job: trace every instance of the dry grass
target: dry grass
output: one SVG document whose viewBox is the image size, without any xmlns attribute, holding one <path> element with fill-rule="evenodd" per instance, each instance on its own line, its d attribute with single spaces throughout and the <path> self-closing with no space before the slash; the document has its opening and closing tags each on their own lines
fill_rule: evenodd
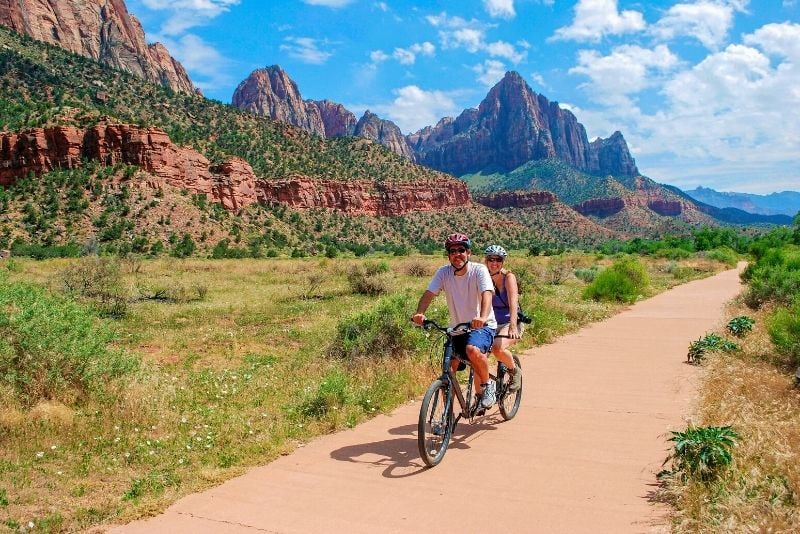
<svg viewBox="0 0 800 534">
<path fill-rule="evenodd" d="M 390 267 L 391 291 L 421 294 L 429 280 L 418 272 L 432 273 L 447 260 L 438 255 L 407 258 L 336 259 L 190 260 L 161 259 L 125 264 L 121 270 L 126 288 L 144 284 L 172 287 L 207 287 L 203 300 L 136 300 L 129 303 L 127 316 L 117 321 L 119 347 L 140 355 L 145 367 L 118 390 L 112 403 L 99 401 L 77 407 L 42 402 L 29 413 L 14 404 L 12 393 L 0 389 L 0 494 L 5 493 L 8 504 L 0 507 L 0 523 L 14 528 L 32 521 L 43 531 L 73 531 L 110 521 L 121 522 L 158 512 L 182 496 L 219 483 L 253 465 L 264 464 L 317 435 L 353 425 L 419 394 L 438 370 L 439 346 L 432 344 L 417 354 L 347 363 L 329 356 L 327 351 L 340 320 L 374 306 L 375 298 L 352 293 L 345 277 L 350 266 L 385 260 Z M 537 313 L 537 325 L 516 348 L 524 349 L 613 314 L 623 307 L 580 300 L 584 283 L 570 275 L 554 286 L 532 274 L 522 303 L 526 310 Z M 69 265 L 69 259 L 38 262 L 19 260 L 11 279 L 24 279 L 59 288 L 59 272 Z M 307 415 L 317 402 L 329 402 L 320 395 L 322 384 L 340 379 L 343 402 L 326 404 L 321 415 Z M 508 267 L 546 273 L 548 258 L 530 258 L 513 254 Z M 654 293 L 680 282 L 669 273 L 659 271 L 656 259 L 648 262 Z M 563 261 L 570 265 L 593 265 L 595 256 L 582 254 Z M 431 309 L 446 306 L 440 296 Z"/>
<path fill-rule="evenodd" d="M 742 341 L 742 351 L 734 354 L 714 354 L 708 357 L 695 424 L 702 426 L 732 425 L 741 437 L 733 453 L 734 460 L 731 468 L 718 480 L 707 485 L 697 482 L 680 483 L 674 480 L 666 491 L 676 505 L 674 524 L 676 532 L 800 532 L 800 394 L 787 363 L 775 355 L 763 324 L 765 311 L 755 313 L 736 304 L 729 311 L 729 317 L 747 314 L 756 320 L 755 330 Z"/>
</svg>

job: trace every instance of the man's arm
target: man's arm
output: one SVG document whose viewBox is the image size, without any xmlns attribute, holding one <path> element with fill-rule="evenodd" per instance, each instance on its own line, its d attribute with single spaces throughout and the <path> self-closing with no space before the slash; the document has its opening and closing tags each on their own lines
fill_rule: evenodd
<svg viewBox="0 0 800 534">
<path fill-rule="evenodd" d="M 418 303 L 417 307 L 416 312 L 412 317 L 412 321 L 420 327 L 425 318 L 424 314 L 427 309 L 434 298 L 435 294 L 428 290 L 426 290 L 421 297 Z M 491 304 L 491 297 L 490 302 Z"/>
<path fill-rule="evenodd" d="M 481 293 L 480 317 L 474 318 L 471 323 L 472 328 L 482 328 L 486 322 L 492 309 L 492 302 L 493 290 L 486 290 Z"/>
</svg>

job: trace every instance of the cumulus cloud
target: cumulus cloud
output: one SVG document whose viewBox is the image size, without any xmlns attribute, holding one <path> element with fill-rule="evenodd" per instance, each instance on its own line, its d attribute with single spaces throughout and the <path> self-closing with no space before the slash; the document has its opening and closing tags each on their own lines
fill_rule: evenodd
<svg viewBox="0 0 800 534">
<path fill-rule="evenodd" d="M 158 11 L 166 11 L 171 13 L 162 24 L 158 33 L 162 36 L 173 36 L 178 35 L 193 27 L 204 24 L 223 13 L 229 10 L 231 6 L 239 4 L 241 0 L 141 0 L 144 6 L 150 9 Z"/>
<path fill-rule="evenodd" d="M 228 60 L 221 55 L 217 50 L 207 44 L 198 36 L 191 34 L 187 34 L 177 39 L 166 39 L 164 43 L 171 53 L 187 70 L 192 72 L 192 82 L 203 91 L 218 90 L 232 84 L 233 80 L 226 72 L 228 65 Z"/>
<path fill-rule="evenodd" d="M 426 126 L 434 124 L 442 117 L 455 115 L 459 109 L 450 93 L 434 90 L 425 90 L 415 85 L 411 85 L 392 90 L 395 97 L 391 103 L 370 106 L 376 113 L 389 119 L 398 125 L 403 132 L 414 132 Z"/>
<path fill-rule="evenodd" d="M 370 53 L 371 67 L 375 67 L 379 64 L 391 58 L 393 58 L 401 64 L 406 65 L 411 65 L 416 62 L 417 56 L 421 55 L 426 56 L 434 56 L 436 48 L 432 43 L 426 41 L 421 43 L 415 43 L 407 48 L 395 48 L 391 55 L 388 54 L 381 50 L 375 50 Z"/>
<path fill-rule="evenodd" d="M 460 48 L 472 53 L 484 53 L 490 56 L 503 58 L 516 64 L 524 60 L 527 56 L 527 49 L 531 45 L 526 41 L 522 40 L 516 45 L 503 41 L 488 42 L 486 36 L 486 31 L 491 27 L 473 19 L 469 20 L 458 17 L 450 17 L 445 12 L 438 15 L 425 17 L 429 23 L 435 27 L 439 28 L 439 32 L 442 48 L 447 49 L 455 49 Z"/>
<path fill-rule="evenodd" d="M 501 80 L 505 74 L 506 70 L 505 64 L 500 61 L 494 60 L 485 60 L 485 61 L 472 67 L 473 72 L 477 75 L 476 80 L 487 87 L 491 87 Z"/>
<path fill-rule="evenodd" d="M 695 64 L 678 63 L 666 52 L 626 49 L 622 55 L 628 59 L 611 61 L 611 57 L 622 52 L 618 48 L 607 57 L 588 51 L 571 73 L 589 77 L 588 85 L 593 93 L 606 91 L 619 97 L 615 103 L 613 98 L 601 98 L 602 108 L 581 111 L 580 119 L 589 132 L 605 136 L 615 129 L 621 129 L 635 151 L 640 168 L 654 178 L 683 186 L 712 185 L 717 175 L 722 183 L 734 184 L 742 190 L 756 191 L 761 187 L 774 188 L 782 180 L 797 180 L 799 173 L 796 165 L 800 132 L 800 23 L 767 24 L 720 50 L 712 52 Z M 654 92 L 662 94 L 665 102 L 658 108 L 645 112 L 634 105 L 623 108 L 617 102 L 628 97 L 632 101 Z M 625 80 L 627 87 L 613 83 L 614 76 Z M 635 66 L 636 61 L 648 66 L 645 72 Z M 764 162 L 770 163 L 766 172 Z"/>
<path fill-rule="evenodd" d="M 513 19 L 516 15 L 514 4 L 514 0 L 483 0 L 484 7 L 489 15 L 494 18 Z"/>
<path fill-rule="evenodd" d="M 683 3 L 674 5 L 668 9 L 666 13 L 651 29 L 652 34 L 661 39 L 670 40 L 681 35 L 692 37 L 696 39 L 709 49 L 715 50 L 724 43 L 732 26 L 735 11 L 741 11 L 745 7 L 742 2 L 724 2 L 703 0 L 695 3 Z"/>
<path fill-rule="evenodd" d="M 627 33 L 643 31 L 646 26 L 642 13 L 631 10 L 619 11 L 617 0 L 579 0 L 574 9 L 574 18 L 571 25 L 557 29 L 555 33 L 549 40 L 568 40 L 597 42 L 607 35 L 617 35 Z"/>
<path fill-rule="evenodd" d="M 319 49 L 319 45 L 316 39 L 305 37 L 295 37 L 291 36 L 284 39 L 284 44 L 279 46 L 280 51 L 285 52 L 291 57 L 305 63 L 314 64 L 324 64 L 333 53 Z"/>
</svg>

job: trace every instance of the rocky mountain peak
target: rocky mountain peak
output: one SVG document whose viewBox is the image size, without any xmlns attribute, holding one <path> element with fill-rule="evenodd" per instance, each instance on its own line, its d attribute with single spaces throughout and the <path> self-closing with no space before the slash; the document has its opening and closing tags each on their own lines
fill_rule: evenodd
<svg viewBox="0 0 800 534">
<path fill-rule="evenodd" d="M 0 0 L 0 24 L 29 37 L 58 46 L 116 68 L 127 71 L 147 80 L 164 85 L 181 92 L 197 92 L 182 65 L 170 55 L 166 48 L 159 43 L 148 45 L 140 22 L 129 13 L 123 0 Z"/>
</svg>

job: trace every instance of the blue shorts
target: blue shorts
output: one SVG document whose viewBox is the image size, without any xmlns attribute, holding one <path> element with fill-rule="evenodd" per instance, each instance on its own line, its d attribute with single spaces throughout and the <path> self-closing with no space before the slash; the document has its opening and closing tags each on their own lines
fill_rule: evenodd
<svg viewBox="0 0 800 534">
<path fill-rule="evenodd" d="M 455 353 L 466 356 L 466 346 L 471 345 L 476 346 L 482 353 L 486 353 L 491 349 L 496 331 L 492 328 L 487 327 L 483 327 L 479 329 L 471 330 L 468 334 L 454 337 L 453 341 Z"/>
</svg>

